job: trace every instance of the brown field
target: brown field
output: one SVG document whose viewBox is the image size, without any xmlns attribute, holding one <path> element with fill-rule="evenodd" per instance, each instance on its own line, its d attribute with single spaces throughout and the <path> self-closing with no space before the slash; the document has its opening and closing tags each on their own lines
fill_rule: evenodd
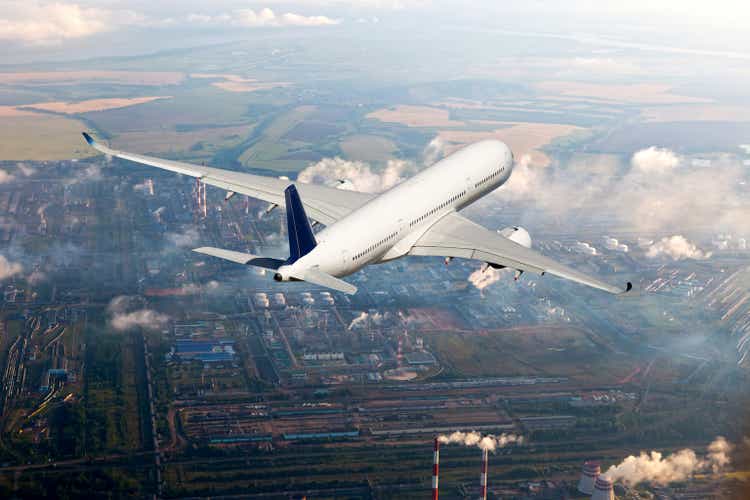
<svg viewBox="0 0 750 500">
<path fill-rule="evenodd" d="M 746 106 L 732 106 L 712 105 L 709 104 L 705 105 L 684 105 L 646 108 L 643 112 L 644 119 L 649 122 L 698 121 L 711 121 L 744 122 L 750 121 L 750 108 Z"/>
<path fill-rule="evenodd" d="M 13 106 L 0 106 L 0 118 L 16 117 L 23 116 L 36 116 L 39 114 L 29 111 L 23 110 Z"/>
<path fill-rule="evenodd" d="M 211 85 L 226 91 L 233 92 L 250 92 L 278 87 L 287 86 L 291 84 L 287 82 L 260 82 L 254 79 L 245 78 L 237 75 L 229 74 L 197 73 L 189 75 L 192 78 L 201 78 L 220 79 L 224 80 L 211 83 Z"/>
<path fill-rule="evenodd" d="M 557 81 L 547 81 L 536 84 L 536 88 L 543 92 L 548 92 L 555 95 L 617 102 L 655 104 L 692 103 L 705 103 L 710 101 L 704 99 L 677 95 L 671 93 L 672 87 L 668 85 L 658 84 L 645 84 L 615 85 Z M 543 100 L 548 97 L 539 97 Z"/>
<path fill-rule="evenodd" d="M 80 134 L 82 130 L 86 130 L 86 125 L 77 120 L 60 116 L 32 113 L 18 116 L 3 117 L 3 132 L 0 136 L 0 160 L 34 160 L 39 161 L 60 160 L 93 156 L 97 152 L 88 147 L 82 139 Z"/>
<path fill-rule="evenodd" d="M 251 133 L 253 125 L 212 128 L 187 132 L 178 132 L 170 130 L 157 130 L 141 132 L 128 132 L 117 135 L 112 142 L 113 146 L 120 149 L 136 151 L 144 153 L 159 153 L 182 152 L 190 150 L 194 145 L 200 142 L 205 142 L 213 146 L 239 143 Z M 195 154 L 200 155 L 200 149 Z"/>
<path fill-rule="evenodd" d="M 381 109 L 370 113 L 365 117 L 369 118 L 373 118 L 384 122 L 399 123 L 412 127 L 460 127 L 465 125 L 465 122 L 455 121 L 450 119 L 448 110 L 424 106 L 400 105 L 394 107 Z"/>
<path fill-rule="evenodd" d="M 512 150 L 516 159 L 520 159 L 523 155 L 530 155 L 532 164 L 536 166 L 547 166 L 551 160 L 539 149 L 559 137 L 563 137 L 575 132 L 585 130 L 580 127 L 570 125 L 558 124 L 503 122 L 496 122 L 497 125 L 504 125 L 508 127 L 489 131 L 440 130 L 439 136 L 448 143 L 447 152 L 450 153 L 467 144 L 485 139 L 494 138 L 505 142 Z"/>
<path fill-rule="evenodd" d="M 126 98 L 108 98 L 87 100 L 78 102 L 49 102 L 32 104 L 22 107 L 67 114 L 76 114 L 128 107 L 161 99 L 168 99 L 172 96 L 148 96 L 150 97 Z"/>
<path fill-rule="evenodd" d="M 67 71 L 12 73 L 0 73 L 0 84 L 35 84 L 42 85 L 90 82 L 148 86 L 175 85 L 181 83 L 185 74 L 177 72 L 149 72 L 127 71 L 87 70 L 85 71 Z"/>
</svg>

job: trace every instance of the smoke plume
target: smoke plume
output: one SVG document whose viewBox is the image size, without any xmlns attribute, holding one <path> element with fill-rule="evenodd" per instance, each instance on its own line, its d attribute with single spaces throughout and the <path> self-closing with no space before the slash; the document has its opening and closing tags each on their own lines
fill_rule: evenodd
<svg viewBox="0 0 750 500">
<path fill-rule="evenodd" d="M 645 482 L 663 485 L 676 481 L 683 481 L 698 472 L 710 471 L 716 473 L 720 471 L 730 463 L 730 454 L 732 447 L 723 437 L 719 436 L 708 447 L 708 452 L 706 456 L 701 458 L 692 449 L 684 449 L 670 455 L 665 458 L 662 453 L 655 451 L 649 453 L 643 452 L 638 456 L 629 456 L 618 465 L 610 467 L 603 475 L 613 481 L 620 481 L 628 485 L 634 485 Z"/>
<path fill-rule="evenodd" d="M 511 444 L 522 444 L 524 440 L 523 436 L 512 434 L 508 434 L 504 433 L 498 436 L 492 435 L 485 435 L 475 432 L 465 432 L 457 431 L 447 435 L 442 435 L 438 436 L 438 440 L 444 444 L 459 444 L 464 446 L 473 447 L 475 446 L 481 449 L 494 452 L 496 449 L 504 447 Z"/>
</svg>

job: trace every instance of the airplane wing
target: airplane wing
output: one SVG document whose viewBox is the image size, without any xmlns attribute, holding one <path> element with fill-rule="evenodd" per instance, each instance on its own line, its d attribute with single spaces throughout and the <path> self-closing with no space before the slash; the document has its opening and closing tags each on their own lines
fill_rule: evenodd
<svg viewBox="0 0 750 500">
<path fill-rule="evenodd" d="M 116 157 L 198 178 L 202 182 L 228 191 L 242 194 L 278 205 L 283 205 L 285 199 L 284 190 L 291 184 L 295 184 L 301 196 L 306 212 L 312 219 L 324 224 L 330 225 L 361 206 L 374 196 L 370 194 L 339 189 L 332 187 L 294 182 L 288 180 L 202 166 L 181 162 L 161 159 L 112 149 L 96 141 L 84 131 L 83 135 L 88 144 L 108 156 Z"/>
<path fill-rule="evenodd" d="M 478 260 L 540 275 L 547 274 L 553 275 L 615 294 L 625 293 L 633 287 L 629 281 L 625 288 L 616 287 L 557 262 L 477 224 L 456 213 L 452 213 L 439 220 L 417 241 L 409 252 L 410 255 L 455 257 Z"/>
</svg>

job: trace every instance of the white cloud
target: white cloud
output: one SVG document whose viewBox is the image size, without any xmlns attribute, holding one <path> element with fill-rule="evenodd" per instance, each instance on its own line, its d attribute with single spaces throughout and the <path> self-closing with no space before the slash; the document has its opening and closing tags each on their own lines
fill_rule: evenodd
<svg viewBox="0 0 750 500">
<path fill-rule="evenodd" d="M 181 233 L 168 233 L 166 236 L 169 241 L 174 245 L 181 248 L 195 246 L 200 236 L 198 232 L 195 228 L 189 228 Z"/>
<path fill-rule="evenodd" d="M 662 149 L 653 146 L 637 152 L 633 155 L 631 162 L 634 168 L 639 171 L 646 173 L 666 173 L 678 166 L 680 162 L 679 158 L 675 153 L 668 149 Z"/>
<path fill-rule="evenodd" d="M 604 237 L 604 245 L 607 249 L 615 251 L 626 252 L 630 251 L 628 245 L 620 243 L 618 239 L 610 237 Z"/>
<path fill-rule="evenodd" d="M 0 184 L 11 182 L 15 179 L 15 177 L 7 172 L 7 171 L 0 169 Z"/>
<path fill-rule="evenodd" d="M 627 165 L 622 165 L 617 157 L 584 155 L 569 162 L 561 168 L 555 166 L 534 167 L 525 156 L 519 159 L 508 182 L 492 195 L 498 199 L 533 209 L 526 212 L 526 218 L 542 215 L 557 217 L 564 221 L 572 221 L 590 214 L 603 214 L 611 218 L 628 230 L 635 230 L 644 235 L 673 232 L 676 226 L 683 232 L 713 237 L 719 231 L 747 238 L 750 234 L 750 218 L 746 216 L 750 208 L 750 197 L 747 192 L 748 170 L 736 158 L 729 155 L 714 155 L 708 167 L 695 168 L 668 149 L 649 148 L 635 153 Z M 576 217 L 564 217 L 574 212 Z"/>
<path fill-rule="evenodd" d="M 576 249 L 579 251 L 588 255 L 597 255 L 598 253 L 597 249 L 588 243 L 586 242 L 577 241 L 579 242 L 576 242 Z"/>
<path fill-rule="evenodd" d="M 20 273 L 23 271 L 23 266 L 19 263 L 13 262 L 8 260 L 4 255 L 0 254 L 0 280 L 4 280 Z"/>
<path fill-rule="evenodd" d="M 402 160 L 389 160 L 384 169 L 378 172 L 374 172 L 368 163 L 357 161 L 351 161 L 337 157 L 323 159 L 316 163 L 311 164 L 299 173 L 297 180 L 301 182 L 324 184 L 330 184 L 339 180 L 349 181 L 341 187 L 357 191 L 371 193 L 384 191 L 397 184 L 416 171 L 416 167 L 413 163 Z"/>
<path fill-rule="evenodd" d="M 709 252 L 705 252 L 698 248 L 695 244 L 690 242 L 683 235 L 676 235 L 669 237 L 665 237 L 648 247 L 645 255 L 650 258 L 655 258 L 665 256 L 674 260 L 689 259 L 701 260 L 709 258 L 712 254 Z"/>
<path fill-rule="evenodd" d="M 165 326 L 170 319 L 167 315 L 142 307 L 143 301 L 137 297 L 129 296 L 117 296 L 111 300 L 108 306 L 107 311 L 110 316 L 109 324 L 115 331 L 127 331 L 137 328 L 141 328 L 149 330 L 157 330 Z"/>
<path fill-rule="evenodd" d="M 265 27 L 278 27 L 301 26 L 305 27 L 334 25 L 339 24 L 340 20 L 321 15 L 308 16 L 290 12 L 282 14 L 278 14 L 268 7 L 257 10 L 251 9 L 239 9 L 231 12 L 214 15 L 209 15 L 201 13 L 192 13 L 185 17 L 185 21 L 190 24 L 196 24 L 208 26 L 226 26 L 250 28 Z"/>
<path fill-rule="evenodd" d="M 29 1 L 12 1 L 3 4 L 3 17 L 0 21 L 0 40 L 30 44 L 55 44 L 65 40 L 81 38 L 112 30 L 118 25 L 135 22 L 139 16 L 131 11 L 114 11 L 67 2 Z"/>
<path fill-rule="evenodd" d="M 422 155 L 423 159 L 423 164 L 426 166 L 430 166 L 442 158 L 445 154 L 445 144 L 443 140 L 440 136 L 435 136 L 428 144 L 423 151 Z"/>
<path fill-rule="evenodd" d="M 507 273 L 505 269 L 496 269 L 491 267 L 487 267 L 483 266 L 471 273 L 468 278 L 469 282 L 480 291 L 497 282 Z"/>
</svg>

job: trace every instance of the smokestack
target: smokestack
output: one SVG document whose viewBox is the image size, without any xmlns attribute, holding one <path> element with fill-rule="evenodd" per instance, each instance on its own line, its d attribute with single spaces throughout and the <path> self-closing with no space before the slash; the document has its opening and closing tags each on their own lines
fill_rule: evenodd
<svg viewBox="0 0 750 500">
<path fill-rule="evenodd" d="M 397 365 L 400 369 L 403 365 L 403 341 L 401 337 L 400 336 L 398 340 L 397 357 Z"/>
<path fill-rule="evenodd" d="M 432 483 L 432 500 L 438 500 L 439 494 L 438 486 L 439 482 L 439 449 L 440 445 L 439 440 L 436 436 L 434 442 L 433 466 Z"/>
<path fill-rule="evenodd" d="M 600 464 L 596 462 L 590 462 L 588 461 L 583 464 L 582 473 L 578 485 L 578 491 L 585 494 L 590 495 L 594 492 L 594 487 L 596 479 L 601 474 Z"/>
<path fill-rule="evenodd" d="M 480 478 L 480 500 L 487 500 L 487 484 L 488 462 L 488 449 L 484 448 L 482 451 L 482 468 Z"/>
<path fill-rule="evenodd" d="M 615 500 L 613 489 L 613 484 L 611 480 L 606 478 L 600 475 L 596 480 L 594 486 L 594 492 L 590 500 Z"/>
</svg>

